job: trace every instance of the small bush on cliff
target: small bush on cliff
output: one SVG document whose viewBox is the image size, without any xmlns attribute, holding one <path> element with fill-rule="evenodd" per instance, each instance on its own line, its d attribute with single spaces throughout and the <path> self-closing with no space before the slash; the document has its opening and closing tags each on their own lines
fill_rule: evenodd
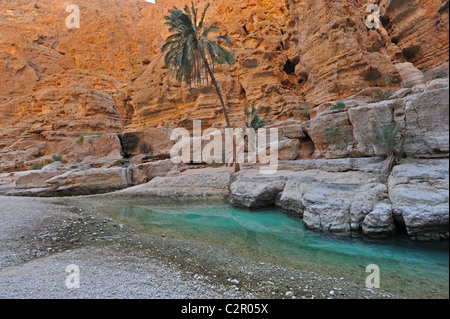
<svg viewBox="0 0 450 319">
<path fill-rule="evenodd" d="M 77 141 L 77 144 L 79 144 L 83 143 L 85 135 L 86 136 L 99 136 L 103 135 L 103 132 L 92 132 L 90 133 L 84 134 L 79 137 Z"/>
<path fill-rule="evenodd" d="M 400 134 L 402 129 L 402 125 L 396 125 L 391 124 L 379 127 L 374 129 L 374 135 L 365 139 L 383 152 L 386 157 L 386 161 L 381 174 L 380 179 L 381 181 L 385 182 L 389 176 L 394 166 L 398 164 L 400 159 L 406 157 L 405 147 L 409 144 L 415 144 L 422 143 L 428 146 L 425 140 L 413 134 Z"/>
<path fill-rule="evenodd" d="M 63 158 L 62 155 L 59 155 L 56 154 L 52 155 L 52 160 L 55 162 L 60 161 L 58 162 L 63 162 Z"/>
<path fill-rule="evenodd" d="M 346 105 L 343 101 L 339 101 L 337 102 L 330 107 L 330 109 L 331 111 L 336 110 L 344 110 L 346 106 Z"/>
<path fill-rule="evenodd" d="M 39 163 L 37 163 L 32 166 L 32 170 L 41 170 L 43 167 L 43 165 Z"/>
</svg>

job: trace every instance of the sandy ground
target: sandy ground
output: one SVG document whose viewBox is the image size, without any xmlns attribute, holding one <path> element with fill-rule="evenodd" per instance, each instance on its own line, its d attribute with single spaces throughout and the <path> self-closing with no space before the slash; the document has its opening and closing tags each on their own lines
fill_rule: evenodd
<svg viewBox="0 0 450 319">
<path fill-rule="evenodd" d="M 322 277 L 312 273 L 289 269 L 280 266 L 245 259 L 224 249 L 193 242 L 141 234 L 108 218 L 94 209 L 90 209 L 75 202 L 83 202 L 83 198 L 71 199 L 58 199 L 7 197 L 0 196 L 0 298 L 151 298 L 164 299 L 195 298 L 218 299 L 287 298 L 291 299 L 314 298 L 397 298 L 402 296 L 393 296 L 333 277 Z M 80 282 L 79 288 L 70 289 L 65 285 L 69 275 L 65 268 L 70 265 L 78 265 Z"/>
</svg>

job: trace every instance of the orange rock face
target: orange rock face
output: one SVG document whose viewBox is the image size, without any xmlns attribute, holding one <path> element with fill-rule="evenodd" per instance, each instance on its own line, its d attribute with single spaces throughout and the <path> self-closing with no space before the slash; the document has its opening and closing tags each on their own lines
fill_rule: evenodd
<svg viewBox="0 0 450 319">
<path fill-rule="evenodd" d="M 224 120 L 217 94 L 211 86 L 191 87 L 173 80 L 164 64 L 161 47 L 169 33 L 163 18 L 173 6 L 181 7 L 191 2 L 186 0 L 156 0 L 156 4 L 138 0 L 77 0 L 81 16 L 79 29 L 68 29 L 65 22 L 68 15 L 66 8 L 70 1 L 46 0 L 12 0 L 0 2 L 0 155 L 21 158 L 13 167 L 18 169 L 37 158 L 69 150 L 81 135 L 93 132 L 115 133 L 139 131 L 158 126 L 181 126 L 189 128 L 194 120 L 203 120 L 203 126 L 223 126 Z M 308 101 L 311 107 L 327 101 L 341 99 L 370 87 L 401 87 L 403 80 L 398 66 L 407 61 L 422 70 L 448 66 L 448 1 L 440 0 L 383 0 L 377 2 L 381 9 L 382 28 L 370 30 L 366 24 L 366 1 L 356 0 L 337 1 L 319 0 L 213 0 L 207 15 L 207 23 L 217 22 L 223 32 L 232 38 L 232 49 L 236 54 L 236 63 L 231 66 L 216 66 L 216 73 L 235 125 L 243 126 L 243 105 L 255 103 L 263 114 L 274 120 L 286 120 L 293 117 L 300 101 Z M 207 1 L 195 0 L 201 11 Z M 23 153 L 32 146 L 36 146 L 40 151 Z"/>
</svg>

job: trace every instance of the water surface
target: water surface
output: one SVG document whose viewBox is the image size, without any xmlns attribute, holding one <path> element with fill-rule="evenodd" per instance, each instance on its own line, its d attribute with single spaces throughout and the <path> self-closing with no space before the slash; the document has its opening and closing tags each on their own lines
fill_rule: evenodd
<svg viewBox="0 0 450 319">
<path fill-rule="evenodd" d="M 251 212 L 233 207 L 225 203 L 191 203 L 189 204 L 116 204 L 103 208 L 102 211 L 126 224 L 148 234 L 193 240 L 226 248 L 245 257 L 330 276 L 364 284 L 368 275 L 365 271 L 368 264 L 377 264 L 380 269 L 380 289 L 389 292 L 397 292 L 410 297 L 426 298 L 449 297 L 449 249 L 448 242 L 439 242 L 423 243 L 410 240 L 402 234 L 386 240 L 371 240 L 364 238 L 355 238 L 339 237 L 307 230 L 302 220 L 288 216 L 275 209 L 268 209 Z"/>
</svg>

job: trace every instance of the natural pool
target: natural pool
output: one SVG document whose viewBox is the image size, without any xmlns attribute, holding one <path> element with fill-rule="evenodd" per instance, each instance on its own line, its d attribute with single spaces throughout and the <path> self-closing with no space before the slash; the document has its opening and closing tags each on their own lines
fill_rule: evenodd
<svg viewBox="0 0 450 319">
<path fill-rule="evenodd" d="M 290 217 L 275 209 L 248 211 L 236 208 L 224 203 L 156 204 L 114 204 L 100 209 L 106 214 L 136 229 L 149 234 L 192 240 L 223 247 L 243 256 L 250 258 L 325 275 L 346 279 L 364 285 L 367 277 L 366 268 L 368 264 L 377 264 L 380 269 L 380 290 L 393 293 L 397 292 L 408 297 L 427 298 L 449 298 L 449 241 L 425 243 L 411 241 L 404 234 L 385 240 L 371 240 L 364 238 L 346 238 L 317 233 L 306 229 L 301 219 Z"/>
</svg>

